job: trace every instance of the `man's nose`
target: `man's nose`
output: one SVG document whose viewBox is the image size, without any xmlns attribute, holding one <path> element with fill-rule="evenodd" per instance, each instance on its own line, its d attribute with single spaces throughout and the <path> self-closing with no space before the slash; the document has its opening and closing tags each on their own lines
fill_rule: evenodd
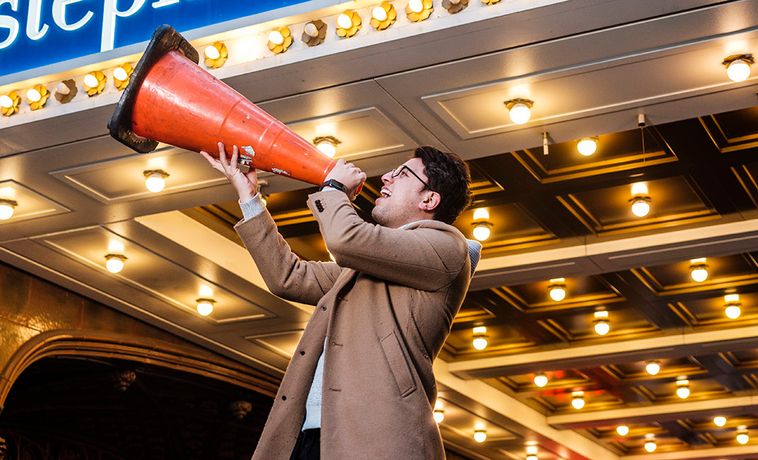
<svg viewBox="0 0 758 460">
<path fill-rule="evenodd" d="M 381 179 L 383 183 L 387 183 L 391 182 L 392 178 L 393 177 L 391 175 L 392 171 L 388 171 L 388 172 L 384 174 L 381 178 Z"/>
</svg>

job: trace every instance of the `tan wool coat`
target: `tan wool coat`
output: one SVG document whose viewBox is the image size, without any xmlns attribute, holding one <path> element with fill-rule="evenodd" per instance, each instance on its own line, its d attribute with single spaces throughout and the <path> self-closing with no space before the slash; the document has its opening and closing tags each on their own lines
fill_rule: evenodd
<svg viewBox="0 0 758 460">
<path fill-rule="evenodd" d="M 344 193 L 325 191 L 309 195 L 308 205 L 318 221 L 322 235 L 337 263 L 301 261 L 281 237 L 268 211 L 236 225 L 236 229 L 255 261 L 269 288 L 274 294 L 289 300 L 317 305 L 287 369 L 253 458 L 257 460 L 289 459 L 305 417 L 305 404 L 320 353 L 325 352 L 321 423 L 321 455 L 323 459 L 441 459 L 445 457 L 441 438 L 432 414 L 437 391 L 431 365 L 445 341 L 470 282 L 470 265 L 465 238 L 455 227 L 438 221 L 429 220 L 416 222 L 403 229 L 388 228 L 368 223 L 359 217 Z"/>
</svg>

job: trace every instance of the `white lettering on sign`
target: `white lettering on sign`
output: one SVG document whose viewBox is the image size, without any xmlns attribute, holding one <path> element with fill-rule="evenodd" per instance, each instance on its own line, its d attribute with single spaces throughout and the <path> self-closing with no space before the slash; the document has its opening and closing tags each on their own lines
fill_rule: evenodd
<svg viewBox="0 0 758 460">
<path fill-rule="evenodd" d="M 41 0 L 30 0 L 29 3 L 28 15 L 26 27 L 26 35 L 33 40 L 38 40 L 44 36 L 49 28 L 47 24 L 43 24 L 40 29 L 41 4 Z"/>
<path fill-rule="evenodd" d="M 173 4 L 179 3 L 180 0 L 158 0 L 154 2 L 151 6 L 156 9 L 159 8 L 172 5 Z"/>
<path fill-rule="evenodd" d="M 72 24 L 68 24 L 66 20 L 66 7 L 70 4 L 79 2 L 83 0 L 54 0 L 52 10 L 55 24 L 63 30 L 68 31 L 73 31 L 82 27 L 93 17 L 94 13 L 88 10 L 86 14 L 78 21 Z"/>
<path fill-rule="evenodd" d="M 116 21 L 116 17 L 128 17 L 136 13 L 144 4 L 145 0 L 134 0 L 130 7 L 123 11 L 118 9 L 118 0 L 104 0 L 104 14 L 102 26 L 101 43 L 101 52 L 114 49 L 114 42 Z"/>
<path fill-rule="evenodd" d="M 0 29 L 8 29 L 8 37 L 0 43 L 0 49 L 8 47 L 17 37 L 19 30 L 19 23 L 17 19 L 11 16 L 5 15 L 0 15 Z M 10 4 L 11 11 L 18 12 L 18 0 L 0 0 L 0 6 L 6 3 Z"/>
</svg>

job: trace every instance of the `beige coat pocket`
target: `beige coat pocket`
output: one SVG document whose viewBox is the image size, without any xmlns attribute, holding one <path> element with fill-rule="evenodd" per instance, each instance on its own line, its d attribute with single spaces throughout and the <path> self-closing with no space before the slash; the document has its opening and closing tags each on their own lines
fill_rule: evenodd
<svg viewBox="0 0 758 460">
<path fill-rule="evenodd" d="M 409 366 L 401 347 L 401 345 L 394 331 L 388 335 L 381 339 L 381 345 L 391 371 L 396 382 L 399 390 L 402 397 L 408 396 L 417 388 Z"/>
</svg>

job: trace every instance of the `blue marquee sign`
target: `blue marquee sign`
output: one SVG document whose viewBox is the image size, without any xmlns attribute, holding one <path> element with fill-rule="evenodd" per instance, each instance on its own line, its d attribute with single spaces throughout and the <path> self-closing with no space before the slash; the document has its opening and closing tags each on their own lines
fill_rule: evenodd
<svg viewBox="0 0 758 460">
<path fill-rule="evenodd" d="M 169 24 L 181 33 L 308 2 L 308 0 L 0 0 L 0 85 L 8 75 L 29 76 L 29 70 L 129 46 L 149 40 L 154 29 L 159 25 Z"/>
</svg>

